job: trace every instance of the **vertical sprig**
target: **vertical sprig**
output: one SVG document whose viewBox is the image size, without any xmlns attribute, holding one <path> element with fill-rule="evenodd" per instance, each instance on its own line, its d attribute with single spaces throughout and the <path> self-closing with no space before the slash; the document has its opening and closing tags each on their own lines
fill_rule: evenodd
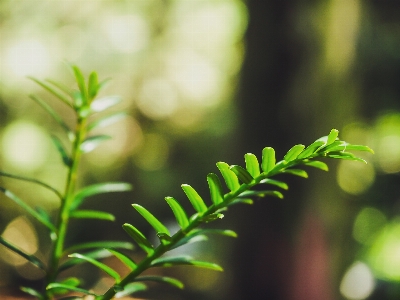
<svg viewBox="0 0 400 300">
<path fill-rule="evenodd" d="M 101 118 L 92 118 L 95 114 L 104 111 L 120 102 L 120 98 L 115 96 L 96 99 L 99 92 L 105 85 L 108 79 L 99 83 L 96 71 L 90 74 L 87 83 L 80 69 L 76 66 L 70 66 L 78 89 L 71 89 L 61 83 L 51 80 L 42 80 L 30 78 L 68 107 L 76 119 L 74 131 L 70 128 L 59 114 L 44 100 L 37 95 L 29 95 L 33 100 L 52 116 L 67 136 L 68 145 L 56 135 L 52 135 L 51 138 L 66 168 L 67 176 L 63 193 L 41 181 L 36 179 L 0 171 L 0 176 L 6 176 L 17 180 L 26 181 L 39 185 L 53 192 L 61 202 L 56 220 L 52 221 L 50 215 L 42 208 L 33 209 L 14 193 L 4 187 L 0 187 L 0 191 L 22 208 L 39 222 L 48 228 L 51 239 L 49 260 L 47 264 L 35 256 L 26 253 L 17 246 L 0 237 L 0 244 L 26 259 L 34 265 L 45 271 L 46 275 L 43 290 L 39 291 L 28 287 L 22 287 L 23 291 L 39 299 L 46 300 L 53 299 L 55 295 L 64 295 L 72 291 L 87 294 L 94 294 L 79 287 L 81 281 L 74 276 L 61 281 L 57 280 L 59 273 L 75 265 L 85 262 L 93 263 L 118 281 L 120 276 L 114 271 L 96 260 L 100 258 L 115 255 L 115 248 L 132 249 L 133 245 L 129 242 L 113 241 L 101 241 L 78 244 L 66 249 L 64 244 L 68 231 L 68 225 L 71 218 L 96 219 L 108 221 L 112 221 L 116 218 L 110 213 L 93 210 L 84 210 L 80 209 L 81 204 L 89 197 L 103 193 L 128 191 L 132 188 L 129 183 L 113 182 L 94 184 L 77 191 L 78 171 L 82 155 L 91 151 L 110 137 L 106 135 L 92 135 L 91 131 L 95 128 L 103 127 L 120 120 L 126 114 L 118 112 Z M 75 251 L 83 251 L 84 253 L 75 253 Z M 60 264 L 62 258 L 64 263 Z"/>
</svg>

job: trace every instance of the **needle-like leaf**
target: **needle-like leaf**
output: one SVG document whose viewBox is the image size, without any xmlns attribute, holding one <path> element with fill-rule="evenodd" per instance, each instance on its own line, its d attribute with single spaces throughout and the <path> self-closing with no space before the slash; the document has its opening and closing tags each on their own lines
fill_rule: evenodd
<svg viewBox="0 0 400 300">
<path fill-rule="evenodd" d="M 193 259 L 189 256 L 177 256 L 173 257 L 164 257 L 157 259 L 154 260 L 151 264 L 152 267 L 169 267 L 181 265 L 191 265 L 195 266 L 214 270 L 218 271 L 222 271 L 223 269 L 218 265 L 214 263 L 207 262 L 195 260 Z"/>
<path fill-rule="evenodd" d="M 135 279 L 136 282 L 141 281 L 151 281 L 163 283 L 167 283 L 168 284 L 176 287 L 180 289 L 184 289 L 184 285 L 181 281 L 174 278 L 169 277 L 165 276 L 140 276 Z"/>
<path fill-rule="evenodd" d="M 117 248 L 131 250 L 134 248 L 132 244 L 133 243 L 122 241 L 96 241 L 94 242 L 88 242 L 74 245 L 64 250 L 64 254 L 72 252 L 76 252 L 78 250 L 100 248 L 113 248 L 111 249 Z"/>
<path fill-rule="evenodd" d="M 124 223 L 123 228 L 134 241 L 148 254 L 152 254 L 154 252 L 154 248 L 151 244 L 141 232 L 135 227 L 130 224 Z"/>
<path fill-rule="evenodd" d="M 110 96 L 98 99 L 97 99 L 91 103 L 90 107 L 92 112 L 101 112 L 108 109 L 109 108 L 116 105 L 122 101 L 120 97 L 118 96 Z"/>
<path fill-rule="evenodd" d="M 69 156 L 62 143 L 58 137 L 54 135 L 51 135 L 51 138 L 58 151 L 61 156 L 63 162 L 65 166 L 69 167 L 71 164 L 71 160 Z"/>
<path fill-rule="evenodd" d="M 0 171 L 0 176 L 2 176 L 20 180 L 29 182 L 37 184 L 51 191 L 56 194 L 59 199 L 62 200 L 63 198 L 63 197 L 59 191 L 51 186 L 43 182 L 36 179 L 8 173 Z"/>
<path fill-rule="evenodd" d="M 182 207 L 176 199 L 172 197 L 165 197 L 165 199 L 168 204 L 173 212 L 176 219 L 179 225 L 182 229 L 186 228 L 189 224 L 189 220 L 186 214 L 186 213 Z"/>
<path fill-rule="evenodd" d="M 81 259 L 90 263 L 97 267 L 109 275 L 114 278 L 117 283 L 120 281 L 120 276 L 116 271 L 104 264 L 88 256 L 83 255 L 78 253 L 72 253 L 74 254 L 70 254 L 68 257 Z"/>
<path fill-rule="evenodd" d="M 242 167 L 238 165 L 232 165 L 231 167 L 230 165 L 230 170 L 231 170 L 235 173 L 239 180 L 246 184 L 250 183 L 253 179 L 252 175 L 245 169 Z"/>
<path fill-rule="evenodd" d="M 88 102 L 88 92 L 85 81 L 84 77 L 80 69 L 76 66 L 71 66 L 76 79 L 76 81 L 77 83 L 82 96 L 83 104 L 84 105 L 86 105 Z"/>
<path fill-rule="evenodd" d="M 96 296 L 96 294 L 87 290 L 73 286 L 65 284 L 57 283 L 50 283 L 46 288 L 46 290 L 51 291 L 49 290 L 56 289 L 65 289 L 73 292 L 84 293 L 82 294 L 92 295 Z"/>
<path fill-rule="evenodd" d="M 115 297 L 117 298 L 121 298 L 132 294 L 137 292 L 146 290 L 147 288 L 148 287 L 144 284 L 139 282 L 134 282 L 126 285 L 122 291 L 116 293 Z"/>
<path fill-rule="evenodd" d="M 263 172 L 267 173 L 273 169 L 276 163 L 275 152 L 275 151 L 273 148 L 269 147 L 265 147 L 262 151 L 262 160 L 261 167 L 263 171 Z"/>
<path fill-rule="evenodd" d="M 98 89 L 98 76 L 96 72 L 92 72 L 89 77 L 88 88 L 88 92 L 89 98 L 90 100 L 95 99 L 93 98 L 97 95 Z"/>
<path fill-rule="evenodd" d="M 230 171 L 230 167 L 227 163 L 223 162 L 218 162 L 217 165 L 218 169 L 219 169 L 224 179 L 227 186 L 231 191 L 235 191 L 236 190 L 240 187 L 240 182 L 239 184 L 238 178 L 235 173 L 231 170 Z"/>
<path fill-rule="evenodd" d="M 106 258 L 111 256 L 112 254 L 108 251 L 105 249 L 98 249 L 85 253 L 85 256 L 96 260 Z M 70 268 L 77 265 L 84 263 L 85 261 L 81 259 L 75 258 L 70 258 L 59 266 L 58 270 L 61 272 Z"/>
<path fill-rule="evenodd" d="M 281 181 L 268 178 L 264 179 L 259 182 L 262 183 L 274 185 L 279 187 L 285 190 L 288 190 L 289 187 L 288 186 L 286 183 Z"/>
<path fill-rule="evenodd" d="M 32 80 L 41 86 L 49 92 L 55 96 L 60 100 L 72 108 L 72 105 L 69 99 L 62 93 L 61 93 L 49 84 L 45 82 L 40 80 L 33 77 L 27 77 Z"/>
<path fill-rule="evenodd" d="M 8 248 L 8 249 L 21 256 L 36 266 L 45 271 L 46 271 L 46 267 L 44 263 L 39 259 L 36 256 L 25 253 L 24 251 L 20 249 L 16 246 L 10 243 L 0 236 L 0 244 L 1 244 Z"/>
<path fill-rule="evenodd" d="M 120 252 L 115 250 L 116 249 L 106 249 L 110 252 L 115 256 L 128 267 L 131 271 L 135 269 L 136 269 L 136 263 L 130 258 L 124 254 Z"/>
<path fill-rule="evenodd" d="M 186 195 L 190 201 L 195 210 L 200 214 L 205 212 L 206 210 L 207 212 L 207 207 L 204 202 L 203 200 L 194 188 L 187 184 L 182 184 L 181 186 Z"/>
<path fill-rule="evenodd" d="M 26 211 L 37 220 L 41 223 L 47 227 L 53 232 L 57 232 L 57 230 L 55 227 L 49 220 L 33 209 L 22 200 L 10 191 L 2 187 L 0 187 L 0 192 L 4 193 L 8 198 L 12 200 Z"/>
<path fill-rule="evenodd" d="M 64 121 L 58 113 L 52 108 L 43 100 L 39 97 L 35 95 L 30 95 L 30 98 L 40 105 L 43 109 L 47 111 L 53 118 L 63 129 L 67 134 L 67 135 L 71 141 L 72 140 L 74 139 L 74 134 L 69 127 Z"/>
<path fill-rule="evenodd" d="M 304 145 L 298 144 L 300 145 L 296 145 L 291 148 L 284 157 L 284 160 L 288 162 L 295 160 L 304 149 L 305 147 Z"/>
<path fill-rule="evenodd" d="M 328 166 L 324 162 L 318 161 L 308 161 L 303 163 L 305 164 L 303 165 L 311 166 L 322 170 L 327 171 L 329 170 Z"/>
<path fill-rule="evenodd" d="M 152 214 L 146 209 L 143 207 L 137 204 L 132 204 L 132 205 L 146 220 L 156 231 L 158 233 L 164 233 L 170 236 L 169 230 Z"/>
<path fill-rule="evenodd" d="M 32 288 L 28 287 L 26 287 L 22 286 L 21 288 L 20 286 L 20 290 L 30 295 L 35 297 L 40 300 L 43 300 L 44 299 L 42 294 L 38 291 Z"/>
<path fill-rule="evenodd" d="M 245 156 L 246 168 L 247 170 L 253 178 L 258 176 L 260 173 L 260 166 L 257 158 L 254 154 L 250 153 L 246 153 Z"/>
<path fill-rule="evenodd" d="M 218 176 L 216 174 L 212 173 L 211 173 L 207 175 L 207 181 L 209 186 L 211 199 L 214 204 L 217 205 L 223 202 L 223 192 L 221 183 Z"/>
<path fill-rule="evenodd" d="M 305 178 L 308 178 L 308 175 L 306 171 L 299 169 L 285 169 L 287 170 L 283 170 L 282 173 L 285 173 L 294 175 Z"/>
<path fill-rule="evenodd" d="M 88 125 L 88 129 L 89 131 L 95 128 L 100 128 L 105 127 L 119 121 L 127 116 L 127 113 L 123 112 L 119 112 L 119 113 L 114 114 L 104 117 L 93 122 Z"/>
<path fill-rule="evenodd" d="M 339 132 L 338 130 L 334 129 L 332 129 L 329 134 L 327 138 L 327 140 L 326 145 L 330 145 L 331 144 L 337 139 Z"/>
<path fill-rule="evenodd" d="M 98 147 L 101 143 L 107 140 L 111 139 L 111 136 L 105 135 L 95 135 L 97 136 L 92 136 L 87 138 L 80 146 L 80 150 L 84 153 L 87 153 L 93 150 Z"/>
<path fill-rule="evenodd" d="M 102 220 L 113 221 L 115 220 L 115 216 L 113 214 L 105 212 L 92 210 L 75 210 L 71 212 L 70 216 L 71 218 L 82 219 L 97 219 Z"/>
<path fill-rule="evenodd" d="M 124 192 L 129 191 L 132 189 L 132 185 L 128 183 L 120 182 L 110 182 L 106 183 L 103 183 L 90 185 L 78 191 L 74 198 L 73 202 L 70 207 L 70 210 L 74 210 L 79 207 L 86 198 L 96 195 L 104 193 L 117 192 Z"/>
</svg>

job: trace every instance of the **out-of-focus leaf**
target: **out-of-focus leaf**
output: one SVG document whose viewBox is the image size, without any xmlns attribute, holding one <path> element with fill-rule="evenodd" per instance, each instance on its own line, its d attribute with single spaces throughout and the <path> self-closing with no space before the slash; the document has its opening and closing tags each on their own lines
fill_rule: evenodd
<svg viewBox="0 0 400 300">
<path fill-rule="evenodd" d="M 252 199 L 248 198 L 237 198 L 235 199 L 228 204 L 229 206 L 239 204 L 244 204 L 251 205 L 255 202 Z"/>
<path fill-rule="evenodd" d="M 148 254 L 152 254 L 154 252 L 154 248 L 151 244 L 141 232 L 136 228 L 133 225 L 125 223 L 123 226 L 123 228 L 134 241 Z"/>
<path fill-rule="evenodd" d="M 228 164 L 224 162 L 219 162 L 218 161 L 217 166 L 221 173 L 223 177 L 228 188 L 232 191 L 233 191 L 237 190 L 240 186 L 238 179 L 236 175 L 230 168 Z"/>
<path fill-rule="evenodd" d="M 49 214 L 42 208 L 37 206 L 38 207 L 35 207 L 36 212 L 40 215 L 41 215 L 42 218 L 46 220 L 50 223 L 51 223 L 51 218 Z"/>
<path fill-rule="evenodd" d="M 347 152 L 338 152 L 341 154 L 336 154 L 336 151 L 335 154 L 328 153 L 327 156 L 331 158 L 340 159 L 350 160 L 363 162 L 363 163 L 367 164 L 367 160 L 366 162 L 364 159 L 357 157 L 351 153 Z"/>
<path fill-rule="evenodd" d="M 168 229 L 152 214 L 146 209 L 138 204 L 132 204 L 132 205 L 146 220 L 156 231 L 157 232 L 164 233 L 170 236 L 170 233 Z"/>
<path fill-rule="evenodd" d="M 36 266 L 45 271 L 46 271 L 46 267 L 43 262 L 36 257 L 36 256 L 25 253 L 24 251 L 20 249 L 16 246 L 8 242 L 3 238 L 0 235 L 0 243 L 10 250 L 21 256 Z"/>
<path fill-rule="evenodd" d="M 322 170 L 327 171 L 329 170 L 328 166 L 324 162 L 318 161 L 308 161 L 303 163 L 305 164 L 303 165 L 311 166 Z"/>
<path fill-rule="evenodd" d="M 60 192 L 56 189 L 45 183 L 36 179 L 22 176 L 12 174 L 0 171 L 0 176 L 2 176 L 20 180 L 29 182 L 37 184 L 51 191 L 57 195 L 60 200 L 64 199 Z"/>
<path fill-rule="evenodd" d="M 95 128 L 100 128 L 105 127 L 119 121 L 127 116 L 127 113 L 125 112 L 121 112 L 114 114 L 104 117 L 93 122 L 88 125 L 88 129 L 89 131 Z"/>
<path fill-rule="evenodd" d="M 115 296 L 117 298 L 121 298 L 137 292 L 146 290 L 147 288 L 148 287 L 144 284 L 139 282 L 128 283 L 124 288 L 123 291 L 117 292 Z"/>
<path fill-rule="evenodd" d="M 189 256 L 177 256 L 173 257 L 164 257 L 154 260 L 151 264 L 152 267 L 170 267 L 180 265 L 191 265 L 195 266 L 214 270 L 221 271 L 223 270 L 220 266 L 214 263 L 207 262 L 195 260 L 193 259 Z"/>
<path fill-rule="evenodd" d="M 186 195 L 190 201 L 195 210 L 199 213 L 203 213 L 207 211 L 207 207 L 204 202 L 203 200 L 194 188 L 187 184 L 182 184 L 181 186 Z"/>
<path fill-rule="evenodd" d="M 327 153 L 331 152 L 335 152 L 352 150 L 361 151 L 365 151 L 369 152 L 373 154 L 374 152 L 372 149 L 366 146 L 360 145 L 353 145 L 342 141 L 339 143 L 331 144 L 331 145 L 323 149 L 323 151 Z"/>
<path fill-rule="evenodd" d="M 96 250 L 85 253 L 85 256 L 88 257 L 95 259 L 101 259 L 109 257 L 112 255 L 110 252 L 104 249 L 96 249 Z M 61 264 L 59 268 L 59 272 L 61 272 L 74 266 L 86 262 L 84 260 L 76 258 L 70 258 L 62 264 Z M 68 251 L 64 251 L 65 253 Z"/>
<path fill-rule="evenodd" d="M 80 219 L 97 219 L 102 220 L 113 221 L 115 220 L 115 216 L 113 214 L 106 212 L 91 210 L 75 210 L 71 212 L 70 217 Z"/>
<path fill-rule="evenodd" d="M 76 258 L 84 260 L 92 264 L 100 269 L 115 279 L 115 280 L 118 284 L 120 281 L 120 275 L 114 270 L 108 266 L 88 256 L 83 255 L 78 253 L 72 253 L 74 254 L 70 254 L 69 257 L 74 258 Z"/>
<path fill-rule="evenodd" d="M 131 250 L 134 248 L 132 244 L 133 243 L 122 241 L 96 241 L 94 242 L 89 242 L 75 245 L 68 248 L 64 250 L 64 254 L 72 252 L 76 252 L 78 250 L 88 249 L 101 248 L 113 248 L 111 249 L 117 248 Z"/>
<path fill-rule="evenodd" d="M 66 96 L 61 93 L 56 89 L 47 83 L 33 77 L 27 77 L 32 80 L 41 86 L 49 92 L 55 96 L 60 100 L 72 108 L 73 107 L 70 101 Z"/>
<path fill-rule="evenodd" d="M 92 72 L 89 77 L 88 87 L 88 91 L 89 99 L 91 100 L 97 95 L 98 89 L 98 76 L 96 72 Z"/>
<path fill-rule="evenodd" d="M 276 163 L 275 152 L 275 151 L 273 148 L 269 147 L 265 147 L 262 151 L 262 160 L 261 167 L 263 171 L 263 172 L 267 173 L 273 169 Z"/>
<path fill-rule="evenodd" d="M 198 242 L 207 241 L 208 239 L 209 238 L 205 235 L 198 234 L 200 235 L 189 235 L 180 240 L 174 245 L 173 245 L 171 249 L 174 249 L 187 244 L 190 244 Z"/>
<path fill-rule="evenodd" d="M 308 175 L 306 171 L 299 169 L 285 169 L 287 170 L 283 170 L 282 173 L 290 174 L 305 178 L 308 178 Z"/>
<path fill-rule="evenodd" d="M 92 112 L 100 112 L 106 110 L 111 107 L 121 102 L 121 98 L 118 96 L 109 96 L 103 98 L 97 99 L 91 103 L 90 107 Z"/>
<path fill-rule="evenodd" d="M 80 282 L 80 281 L 78 278 L 74 277 L 70 277 L 63 280 L 60 282 L 58 283 L 70 286 L 75 286 L 75 287 L 79 286 Z M 53 288 L 51 291 L 53 295 L 63 295 L 68 293 L 69 291 L 69 290 L 62 288 Z"/>
<path fill-rule="evenodd" d="M 254 197 L 264 197 L 268 195 L 277 197 L 281 199 L 285 198 L 284 197 L 282 193 L 278 191 L 275 191 L 267 190 L 265 191 L 246 191 L 239 195 L 239 197 L 243 198 Z"/>
<path fill-rule="evenodd" d="M 45 79 L 45 81 L 51 84 L 56 87 L 60 90 L 65 94 L 72 98 L 73 98 L 73 93 L 72 89 L 65 85 L 65 84 L 58 82 L 55 81 L 51 79 Z M 72 108 L 72 105 L 71 106 Z"/>
<path fill-rule="evenodd" d="M 374 154 L 374 151 L 370 148 L 367 146 L 360 145 L 356 145 L 348 144 L 345 150 L 351 150 L 362 151 L 366 151 L 371 153 Z"/>
<path fill-rule="evenodd" d="M 156 282 L 165 283 L 176 287 L 180 289 L 184 289 L 184 285 L 181 281 L 174 278 L 169 277 L 165 276 L 140 276 L 135 279 L 136 283 L 138 281 L 152 281 Z"/>
<path fill-rule="evenodd" d="M 65 289 L 70 291 L 77 292 L 89 295 L 92 295 L 97 296 L 94 293 L 84 289 L 73 286 L 71 286 L 66 284 L 56 283 L 50 283 L 46 288 L 46 290 L 59 289 Z"/>
<path fill-rule="evenodd" d="M 237 238 L 237 234 L 236 232 L 232 230 L 214 229 L 197 229 L 199 230 L 194 230 L 187 236 L 189 237 L 193 237 L 198 235 L 215 234 L 220 235 Z"/>
<path fill-rule="evenodd" d="M 136 263 L 130 258 L 124 254 L 120 252 L 113 249 L 106 249 L 110 252 L 115 256 L 123 263 L 132 271 L 132 270 L 136 269 Z"/>
<path fill-rule="evenodd" d="M 40 105 L 43 109 L 49 113 L 53 118 L 63 129 L 67 134 L 70 140 L 74 138 L 74 134 L 69 127 L 55 110 L 49 106 L 46 102 L 39 97 L 35 95 L 30 95 L 30 98 Z"/>
<path fill-rule="evenodd" d="M 87 153 L 93 150 L 99 146 L 100 144 L 106 140 L 112 139 L 111 138 L 111 137 L 107 135 L 95 135 L 97 136 L 93 136 L 89 137 L 83 141 L 84 142 L 80 145 L 80 149 L 83 153 Z"/>
<path fill-rule="evenodd" d="M 171 197 L 165 197 L 165 199 L 168 204 L 173 212 L 176 219 L 179 225 L 182 229 L 186 228 L 189 224 L 189 220 L 183 208 L 182 207 L 175 198 Z"/>
<path fill-rule="evenodd" d="M 72 69 L 75 76 L 76 80 L 77 83 L 82 96 L 83 103 L 85 106 L 88 102 L 88 92 L 86 86 L 85 80 L 83 75 L 80 69 L 76 66 L 72 66 Z"/>
<path fill-rule="evenodd" d="M 247 170 L 253 178 L 258 177 L 256 176 L 260 175 L 260 166 L 257 158 L 254 154 L 250 153 L 246 153 L 245 156 L 246 168 Z"/>
<path fill-rule="evenodd" d="M 102 183 L 90 185 L 78 191 L 75 196 L 73 202 L 70 207 L 70 210 L 74 210 L 79 207 L 86 198 L 96 195 L 104 193 L 117 192 L 124 192 L 132 190 L 132 185 L 128 183 L 122 182 L 108 182 L 106 183 Z"/>
<path fill-rule="evenodd" d="M 212 173 L 211 173 L 207 175 L 207 181 L 209 186 L 211 199 L 214 204 L 217 205 L 223 202 L 223 192 L 221 183 L 218 176 L 216 174 Z"/>
<path fill-rule="evenodd" d="M 24 286 L 20 287 L 20 290 L 30 295 L 35 297 L 40 300 L 44 299 L 43 295 L 39 292 L 34 289 L 33 289 L 29 287 L 22 287 Z"/>
<path fill-rule="evenodd" d="M 239 180 L 246 184 L 250 183 L 253 179 L 253 178 L 249 172 L 245 169 L 242 167 L 238 165 L 232 165 L 231 167 L 230 165 L 230 170 L 231 170 L 235 173 Z"/>
<path fill-rule="evenodd" d="M 303 145 L 300 144 L 293 146 L 287 153 L 284 157 L 284 160 L 288 162 L 295 160 L 304 149 L 306 147 Z"/>
<path fill-rule="evenodd" d="M 4 193 L 8 198 L 12 200 L 26 211 L 37 220 L 41 223 L 47 227 L 53 232 L 57 232 L 57 230 L 53 224 L 39 213 L 33 209 L 22 200 L 10 191 L 2 187 L 0 187 L 0 192 Z"/>
<path fill-rule="evenodd" d="M 285 190 L 288 190 L 289 187 L 288 186 L 286 183 L 281 181 L 268 178 L 261 180 L 260 183 L 265 184 L 269 184 L 274 185 L 281 188 Z"/>
<path fill-rule="evenodd" d="M 51 138 L 53 142 L 61 156 L 63 162 L 68 168 L 71 164 L 71 160 L 64 147 L 62 143 L 57 136 L 53 135 L 51 135 Z"/>
<path fill-rule="evenodd" d="M 330 145 L 331 144 L 337 139 L 339 132 L 338 130 L 334 129 L 332 129 L 329 134 L 327 138 L 327 140 L 326 145 Z"/>
</svg>

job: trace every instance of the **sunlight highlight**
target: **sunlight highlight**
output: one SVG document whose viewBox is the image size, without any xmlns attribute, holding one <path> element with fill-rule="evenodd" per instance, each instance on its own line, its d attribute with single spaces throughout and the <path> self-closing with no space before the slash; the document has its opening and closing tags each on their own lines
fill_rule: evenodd
<svg viewBox="0 0 400 300">
<path fill-rule="evenodd" d="M 50 67 L 49 57 L 50 57 L 49 53 L 45 45 L 37 40 L 32 40 L 28 39 L 26 40 L 18 40 L 8 48 L 5 52 L 5 61 L 7 69 L 13 73 L 17 77 L 21 77 L 34 74 L 39 77 L 47 73 Z"/>
<path fill-rule="evenodd" d="M 1 154 L 5 162 L 8 167 L 19 172 L 33 172 L 41 168 L 48 160 L 50 144 L 49 138 L 42 128 L 33 123 L 25 121 L 17 121 L 12 123 L 6 127 L 1 140 Z"/>
<path fill-rule="evenodd" d="M 125 16 L 110 16 L 104 21 L 103 28 L 112 46 L 117 50 L 121 52 L 130 53 L 135 52 L 141 50 L 146 47 L 148 43 L 150 38 L 150 34 L 147 22 L 142 16 L 136 15 L 127 15 Z"/>
<path fill-rule="evenodd" d="M 373 291 L 375 287 L 375 280 L 373 275 L 369 267 L 365 263 L 358 261 L 353 264 L 347 271 L 344 276 L 340 285 L 340 291 L 343 296 L 347 299 L 356 300 L 360 300 L 365 299 L 369 297 Z"/>
<path fill-rule="evenodd" d="M 400 219 L 398 218 L 394 220 L 383 229 L 375 240 L 368 252 L 368 259 L 374 271 L 375 276 L 382 279 L 387 280 L 391 280 L 400 281 Z"/>
<path fill-rule="evenodd" d="M 16 218 L 8 224 L 3 233 L 2 237 L 12 244 L 16 245 L 26 253 L 29 254 L 35 254 L 38 250 L 38 240 L 35 229 L 29 221 L 29 220 L 22 216 Z M 20 266 L 28 263 L 26 259 L 3 247 L 2 246 L 0 258 L 4 260 L 7 263 L 14 266 Z"/>
</svg>

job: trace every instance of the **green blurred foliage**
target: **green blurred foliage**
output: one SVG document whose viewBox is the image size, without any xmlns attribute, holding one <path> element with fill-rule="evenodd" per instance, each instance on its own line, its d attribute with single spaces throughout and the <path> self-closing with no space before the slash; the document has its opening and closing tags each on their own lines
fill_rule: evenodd
<svg viewBox="0 0 400 300">
<path fill-rule="evenodd" d="M 376 155 L 365 157 L 371 165 L 340 163 L 336 171 L 301 184 L 296 179 L 290 182 L 292 188 L 284 201 L 271 200 L 267 203 L 256 203 L 257 207 L 233 210 L 233 216 L 223 219 L 240 233 L 237 241 L 216 242 L 191 250 L 211 257 L 216 255 L 226 271 L 222 274 L 180 269 L 172 271 L 184 274 L 188 289 L 183 293 L 160 287 L 164 299 L 378 299 L 398 299 L 398 276 L 373 263 L 396 242 L 397 218 L 399 214 L 398 183 L 400 139 L 399 134 L 400 91 L 398 81 L 400 68 L 399 5 L 394 1 L 327 0 L 301 1 L 176 0 L 118 1 L 20 1 L 2 0 L 0 4 L 0 169 L 36 177 L 61 188 L 65 178 L 57 152 L 52 146 L 48 133 L 56 133 L 54 121 L 26 95 L 42 92 L 24 76 L 72 80 L 61 62 L 65 60 L 112 78 L 106 90 L 107 94 L 121 95 L 123 101 L 117 109 L 129 110 L 129 119 L 113 124 L 107 131 L 114 138 L 86 158 L 81 185 L 105 180 L 124 180 L 134 183 L 134 192 L 119 199 L 100 198 L 95 200 L 100 210 L 111 210 L 118 218 L 109 232 L 95 222 L 82 229 L 78 222 L 72 224 L 74 233 L 69 241 L 97 239 L 104 231 L 104 238 L 124 235 L 119 224 L 135 216 L 128 207 L 134 202 L 143 203 L 165 221 L 170 217 L 166 206 L 159 205 L 165 195 L 185 197 L 179 187 L 183 181 L 206 193 L 205 174 L 216 169 L 215 161 L 240 161 L 241 154 L 272 145 L 280 156 L 293 144 L 310 141 L 333 127 L 341 129 L 341 138 L 355 144 L 365 144 L 376 150 Z M 33 221 L 20 216 L 21 212 L 1 195 L 0 232 L 29 242 L 26 247 L 40 257 L 46 254 L 38 246 L 43 237 Z M 9 284 L 42 277 L 1 249 L 0 294 Z M 53 210 L 59 205 L 48 192 L 37 188 L 32 195 L 32 185 L 18 186 L 20 196 Z M 90 268 L 86 278 L 89 284 L 102 287 L 104 279 L 94 278 Z M 352 289 L 361 277 L 372 283 L 359 291 Z M 0 183 L 16 189 L 14 180 L 1 178 Z M 63 105 L 54 107 L 68 120 Z M 255 225 L 263 229 L 259 233 L 251 232 Z M 247 246 L 258 241 L 250 254 Z"/>
</svg>

